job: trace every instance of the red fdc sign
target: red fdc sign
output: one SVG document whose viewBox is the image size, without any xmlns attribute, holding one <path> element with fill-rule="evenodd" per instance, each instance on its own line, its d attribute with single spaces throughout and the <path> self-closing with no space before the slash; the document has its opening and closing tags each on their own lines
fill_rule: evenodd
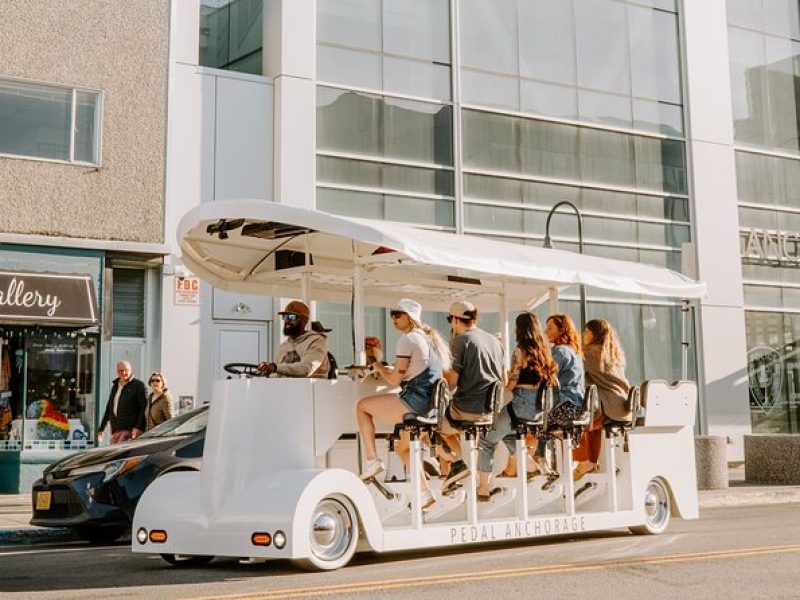
<svg viewBox="0 0 800 600">
<path fill-rule="evenodd" d="M 198 277 L 175 277 L 174 301 L 175 305 L 199 306 L 200 294 L 200 281 Z"/>
</svg>

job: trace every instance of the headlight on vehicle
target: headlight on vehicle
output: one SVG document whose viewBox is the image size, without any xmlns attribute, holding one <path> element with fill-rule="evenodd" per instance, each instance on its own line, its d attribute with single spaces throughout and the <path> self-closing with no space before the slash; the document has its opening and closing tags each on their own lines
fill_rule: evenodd
<svg viewBox="0 0 800 600">
<path fill-rule="evenodd" d="M 105 465 L 102 470 L 104 474 L 103 483 L 108 482 L 121 476 L 147 458 L 147 456 L 145 455 L 122 459 L 110 462 Z"/>
</svg>

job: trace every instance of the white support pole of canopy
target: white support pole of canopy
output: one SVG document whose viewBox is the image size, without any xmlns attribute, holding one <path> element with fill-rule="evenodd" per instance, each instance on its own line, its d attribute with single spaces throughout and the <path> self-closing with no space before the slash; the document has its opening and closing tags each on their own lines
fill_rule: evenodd
<svg viewBox="0 0 800 600">
<path fill-rule="evenodd" d="M 366 365 L 365 338 L 364 324 L 365 316 L 361 278 L 362 280 L 362 268 L 358 251 L 358 243 L 354 241 L 353 246 L 354 267 L 353 276 L 353 294 L 352 298 L 353 308 L 353 322 L 354 350 L 353 365 Z"/>
<path fill-rule="evenodd" d="M 504 348 L 504 367 L 506 371 L 510 368 L 511 344 L 510 336 L 509 311 L 508 295 L 506 289 L 506 283 L 504 280 L 503 285 L 503 291 L 500 300 L 500 317 L 501 335 Z"/>
<path fill-rule="evenodd" d="M 301 300 L 312 309 L 312 319 L 316 316 L 310 301 L 310 287 L 311 275 L 308 268 L 311 262 L 310 257 L 311 257 L 308 236 L 305 236 L 304 263 L 305 268 L 301 276 Z"/>
<path fill-rule="evenodd" d="M 549 310 L 551 315 L 559 313 L 558 290 L 556 287 L 549 287 Z"/>
</svg>

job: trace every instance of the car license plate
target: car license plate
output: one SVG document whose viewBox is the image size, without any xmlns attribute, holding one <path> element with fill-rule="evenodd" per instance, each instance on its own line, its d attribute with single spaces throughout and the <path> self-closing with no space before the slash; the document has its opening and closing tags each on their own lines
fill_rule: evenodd
<svg viewBox="0 0 800 600">
<path fill-rule="evenodd" d="M 52 491 L 44 491 L 36 493 L 36 510 L 49 510 L 51 506 L 52 495 Z"/>
</svg>

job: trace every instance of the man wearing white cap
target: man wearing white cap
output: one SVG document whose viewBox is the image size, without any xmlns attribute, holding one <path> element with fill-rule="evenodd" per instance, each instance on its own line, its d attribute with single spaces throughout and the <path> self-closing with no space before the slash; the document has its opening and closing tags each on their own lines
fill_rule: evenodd
<svg viewBox="0 0 800 600">
<path fill-rule="evenodd" d="M 482 420 L 487 412 L 487 400 L 496 381 L 504 381 L 504 371 L 503 348 L 496 337 L 477 327 L 478 312 L 475 306 L 467 301 L 458 301 L 451 305 L 447 319 L 451 326 L 453 334 L 451 349 L 453 359 L 452 370 L 444 374 L 450 386 L 457 386 L 449 408 L 449 416 L 456 421 L 475 421 Z M 443 489 L 469 476 L 469 471 L 463 460 L 459 459 L 452 463 L 450 470 L 443 483 Z M 455 428 L 447 422 L 441 431 L 446 435 L 453 435 L 447 439 L 452 449 L 458 453 L 460 446 Z"/>
<path fill-rule="evenodd" d="M 267 375 L 274 374 L 279 377 L 316 378 L 328 378 L 330 365 L 328 356 L 327 339 L 324 334 L 316 331 L 305 331 L 310 318 L 310 309 L 306 304 L 297 300 L 288 303 L 284 309 L 278 313 L 282 317 L 284 334 L 288 337 L 278 348 L 275 362 L 262 362 L 259 366 L 259 372 Z"/>
</svg>

